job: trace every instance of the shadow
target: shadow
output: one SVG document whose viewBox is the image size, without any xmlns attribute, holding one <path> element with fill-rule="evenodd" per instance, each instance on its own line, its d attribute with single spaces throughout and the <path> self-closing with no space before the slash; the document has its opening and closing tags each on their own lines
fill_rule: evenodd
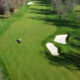
<svg viewBox="0 0 80 80">
<path fill-rule="evenodd" d="M 80 10 L 76 10 L 75 12 L 80 12 Z"/>
<path fill-rule="evenodd" d="M 71 43 L 68 44 L 69 48 L 72 47 L 74 49 L 78 49 L 80 48 L 80 44 L 76 44 L 71 41 L 76 40 L 76 42 L 79 42 L 80 40 L 79 35 L 80 37 L 79 33 L 80 35 L 80 30 L 78 33 L 77 30 L 80 29 L 80 21 L 79 20 L 77 21 L 74 19 L 72 19 L 68 18 L 70 19 L 65 19 L 59 20 L 58 17 L 54 17 L 54 19 L 52 16 L 50 17 L 49 18 L 48 15 L 51 15 L 53 14 L 53 16 L 57 15 L 54 11 L 47 9 L 36 9 L 32 8 L 31 10 L 33 10 L 31 12 L 33 13 L 47 15 L 47 16 L 46 18 L 40 16 L 39 18 L 39 16 L 33 17 L 29 17 L 32 19 L 41 20 L 45 21 L 45 25 L 47 23 L 51 23 L 51 25 L 55 25 L 56 27 L 60 27 L 58 31 L 57 30 L 58 34 L 62 33 L 63 35 L 64 31 L 66 34 L 67 32 L 70 33 L 70 39 Z M 50 38 L 51 40 L 51 37 L 53 41 L 53 37 L 54 35 L 52 35 L 48 37 L 48 39 L 46 38 L 42 43 L 42 45 L 45 51 L 43 52 L 39 52 L 42 53 L 43 56 L 49 60 L 49 62 L 51 65 L 62 66 L 70 70 L 80 70 L 80 53 L 78 52 L 74 52 L 74 50 L 72 51 L 70 48 L 69 51 L 66 47 L 65 45 L 65 49 L 67 49 L 68 51 L 63 53 L 62 51 L 61 53 L 61 47 L 59 48 L 60 56 L 52 56 L 51 54 L 47 49 L 45 45 Z M 64 29 L 61 28 L 65 27 L 64 28 Z M 56 36 L 57 33 L 55 33 Z M 42 5 L 41 3 L 40 5 Z M 46 3 L 45 5 L 47 5 Z M 69 38 L 68 39 L 69 41 Z"/>
<path fill-rule="evenodd" d="M 7 19 L 7 17 L 0 16 L 0 19 Z"/>
<path fill-rule="evenodd" d="M 13 14 L 14 10 L 13 8 L 12 8 L 10 8 L 10 12 L 12 12 Z"/>
<path fill-rule="evenodd" d="M 80 37 L 80 32 L 79 29 L 75 30 L 69 33 L 71 33 L 70 39 L 71 38 L 69 45 L 73 48 L 79 50 L 80 50 L 80 39 L 79 35 Z"/>
<path fill-rule="evenodd" d="M 56 64 L 58 66 L 63 66 L 67 68 L 67 69 L 76 70 L 80 70 L 80 54 L 75 53 L 71 52 L 62 54 L 60 55 L 62 56 L 56 57 L 48 55 L 46 57 L 50 60 L 49 63 L 53 65 Z"/>
<path fill-rule="evenodd" d="M 5 19 L 9 17 L 4 17 L 5 14 L 3 13 L 5 13 L 4 10 L 5 9 L 0 8 L 0 19 Z"/>
<path fill-rule="evenodd" d="M 0 71 L 2 71 L 3 79 L 4 80 L 11 80 L 11 79 L 8 72 L 4 63 L 3 59 L 0 57 Z M 1 76 L 1 72 L 0 74 Z M 1 78 L 1 80 L 2 80 L 2 79 Z"/>
<path fill-rule="evenodd" d="M 19 43 L 22 43 L 22 40 L 18 40 L 20 39 L 16 40 L 18 44 Z"/>
<path fill-rule="evenodd" d="M 67 27 L 77 29 L 75 28 L 80 28 L 80 20 L 77 20 L 77 21 L 73 19 L 73 20 L 68 17 L 70 19 L 62 18 L 60 21 L 59 19 L 56 12 L 52 9 L 46 8 L 48 9 L 43 9 L 31 8 L 31 11 L 30 12 L 32 13 L 44 15 L 47 15 L 45 18 L 40 16 L 39 18 L 39 16 L 33 17 L 29 17 L 29 18 L 38 20 L 42 20 L 46 22 L 44 23 L 52 23 L 52 25 L 56 25 L 58 27 Z M 53 17 L 48 17 L 51 16 Z M 67 17 L 66 15 L 65 17 Z"/>
<path fill-rule="evenodd" d="M 4 9 L 0 8 L 0 15 L 4 15 Z"/>
<path fill-rule="evenodd" d="M 31 8 L 31 13 L 39 14 L 48 15 L 52 15 L 57 13 L 52 10 L 48 9 L 43 9 Z"/>
<path fill-rule="evenodd" d="M 76 29 L 76 28 L 80 28 L 80 20 L 76 21 L 76 19 L 75 19 L 76 17 L 74 17 L 75 14 L 73 15 L 72 13 L 70 15 L 71 15 L 71 17 L 68 16 L 64 16 L 64 17 L 63 16 L 61 20 L 59 20 L 58 16 L 57 16 L 57 13 L 52 9 L 49 8 L 48 9 L 37 9 L 37 8 L 31 8 L 31 13 L 36 13 L 36 14 L 43 14 L 43 15 L 47 15 L 46 18 L 42 17 L 41 16 L 39 17 L 39 16 L 36 16 L 36 17 L 30 17 L 31 19 L 42 20 L 45 21 L 45 23 L 52 23 L 52 25 L 56 25 L 57 27 L 69 27 L 69 28 L 73 28 Z M 46 2 L 41 0 L 43 4 L 45 4 L 45 7 L 49 3 L 49 0 L 45 3 Z M 78 11 L 75 11 L 75 13 Z M 52 16 L 52 17 L 49 17 L 49 16 Z M 49 4 L 49 5 L 51 5 Z M 48 15 L 50 15 L 48 16 Z M 73 18 L 72 17 L 73 16 Z M 41 4 L 40 4 L 41 5 Z M 51 8 L 52 8 L 52 7 Z M 53 15 L 53 16 L 52 15 Z"/>
<path fill-rule="evenodd" d="M 80 49 L 80 44 L 74 43 L 75 44 L 71 43 L 70 42 L 70 46 L 76 49 Z"/>
<path fill-rule="evenodd" d="M 76 40 L 80 41 L 80 37 L 76 35 L 74 38 Z M 80 33 L 79 32 L 79 34 L 80 34 Z"/>
<path fill-rule="evenodd" d="M 50 52 L 46 51 L 45 52 L 45 58 L 47 58 L 49 63 L 49 64 L 57 66 L 62 66 L 68 69 L 73 71 L 74 70 L 80 70 L 80 54 L 72 52 L 73 51 L 69 51 L 69 53 L 61 53 L 60 56 L 52 56 Z"/>
<path fill-rule="evenodd" d="M 44 5 L 49 4 L 50 4 L 50 0 L 39 0 L 40 2 L 38 3 L 42 4 L 46 4 Z"/>
<path fill-rule="evenodd" d="M 47 22 L 53 22 L 53 24 L 59 27 L 66 27 L 73 28 L 77 29 L 75 28 L 80 28 L 80 21 L 79 23 L 73 20 L 74 21 L 70 20 L 60 20 L 62 21 L 58 20 L 48 19 L 44 20 Z"/>
<path fill-rule="evenodd" d="M 52 23 L 52 25 L 56 25 L 58 27 L 65 27 L 74 28 L 75 29 L 80 28 L 80 21 L 76 21 L 72 20 L 74 21 L 70 20 L 60 20 L 56 18 L 55 20 L 55 18 L 51 18 L 47 17 L 48 18 L 38 17 L 40 16 L 36 17 L 29 17 L 32 19 L 41 20 L 45 21 L 45 25 L 47 23 Z M 50 13 L 46 13 L 46 15 L 49 15 Z M 42 13 L 44 14 L 44 12 L 39 12 Z M 38 14 L 39 14 L 39 13 L 38 12 Z M 53 13 L 51 13 L 51 14 L 52 14 Z M 54 13 L 54 15 L 55 15 L 55 14 Z"/>
<path fill-rule="evenodd" d="M 44 50 L 45 51 L 41 52 L 39 53 L 46 58 L 47 59 L 48 59 L 49 64 L 53 65 L 54 66 L 60 66 L 65 67 L 65 68 L 70 70 L 73 71 L 78 70 L 76 71 L 80 70 L 80 52 L 79 52 L 80 51 L 79 47 L 80 49 L 80 45 L 78 42 L 77 44 L 75 43 L 77 42 L 80 41 L 80 38 L 79 40 L 75 39 L 77 40 L 74 39 L 76 35 L 76 33 L 74 32 L 70 34 L 68 39 L 68 41 L 70 37 L 70 40 L 71 38 L 76 41 L 76 42 L 74 42 L 71 40 L 69 41 L 67 42 L 69 43 L 65 45 L 67 46 L 60 44 L 54 42 L 54 44 L 53 41 L 52 41 L 56 35 L 57 34 L 53 34 L 48 37 L 44 40 L 42 42 L 42 46 Z M 50 42 L 57 46 L 58 47 L 58 51 L 60 55 L 58 56 L 52 56 L 49 50 L 47 49 L 46 44 L 48 42 Z M 78 52 L 76 51 L 75 53 L 75 50 L 79 50 L 78 51 Z M 79 37 L 79 35 L 76 36 Z M 66 49 L 65 51 L 63 50 Z"/>
</svg>

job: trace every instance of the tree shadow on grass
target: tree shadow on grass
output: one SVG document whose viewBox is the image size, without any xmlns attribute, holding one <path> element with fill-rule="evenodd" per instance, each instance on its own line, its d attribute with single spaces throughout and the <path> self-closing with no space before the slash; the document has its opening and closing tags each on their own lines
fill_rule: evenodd
<svg viewBox="0 0 80 80">
<path fill-rule="evenodd" d="M 73 30 L 75 31 L 71 31 L 70 34 L 71 35 L 70 38 L 70 42 L 69 43 L 70 47 L 74 48 L 74 50 L 78 50 L 79 53 L 80 49 L 80 31 L 79 30 L 80 28 L 76 29 Z"/>
<path fill-rule="evenodd" d="M 76 22 L 75 16 L 72 20 L 72 17 L 66 16 L 61 18 L 63 19 L 59 20 L 59 19 L 56 12 L 54 11 L 52 7 L 50 8 L 47 7 L 47 9 L 43 9 L 31 8 L 31 13 L 39 14 L 43 15 L 47 15 L 45 18 L 40 16 L 33 17 L 29 17 L 32 19 L 41 20 L 45 21 L 45 23 L 52 23 L 52 25 L 56 25 L 58 27 L 67 27 L 77 29 L 75 28 L 80 28 L 80 20 L 77 20 Z M 43 3 L 44 3 L 44 2 L 43 1 Z M 46 4 L 45 3 L 45 5 L 46 5 Z M 51 10 L 51 8 L 52 8 L 52 9 Z M 74 16 L 74 15 L 73 14 L 73 16 Z M 51 17 L 50 18 L 50 16 L 51 16 Z M 68 18 L 68 19 L 67 20 L 67 18 Z"/>
<path fill-rule="evenodd" d="M 80 53 L 75 52 L 71 50 L 70 50 L 67 52 L 62 53 L 60 49 L 60 56 L 52 56 L 45 46 L 46 43 L 44 43 L 48 41 L 48 40 L 47 38 L 45 42 L 43 41 L 42 45 L 45 51 L 43 52 L 45 53 L 41 52 L 48 60 L 51 65 L 62 66 L 70 70 L 80 70 Z M 56 25 L 56 27 L 63 27 L 68 28 L 68 30 L 64 30 L 67 32 L 70 28 L 72 30 L 69 32 L 71 36 L 70 35 L 71 40 L 73 40 L 80 41 L 80 40 L 79 36 L 80 32 L 76 32 L 75 28 L 76 29 L 80 29 L 80 21 L 70 20 L 72 19 L 68 20 L 70 19 L 66 20 L 63 20 L 65 19 L 59 20 L 58 18 L 48 17 L 48 15 L 52 15 L 53 14 L 53 16 L 56 15 L 54 12 L 52 14 L 52 11 L 50 10 L 43 9 L 45 10 L 39 9 L 31 9 L 34 11 L 32 13 L 40 14 L 47 15 L 47 17 L 46 18 L 39 16 L 35 17 L 31 17 L 31 19 L 42 20 L 46 22 L 44 23 L 52 23 L 52 25 Z M 79 49 L 80 48 L 80 44 L 76 44 L 72 42 L 69 44 L 68 45 L 74 49 L 77 48 L 75 49 Z M 61 30 L 63 29 L 59 28 L 62 29 L 60 30 L 58 30 L 58 31 L 60 35 L 60 31 L 63 32 L 62 33 L 65 31 L 62 31 Z M 50 39 L 53 35 L 48 38 Z"/>
<path fill-rule="evenodd" d="M 8 19 L 6 17 L 0 16 L 0 19 Z"/>
<path fill-rule="evenodd" d="M 71 52 L 67 53 L 65 53 L 60 55 L 59 57 L 49 56 L 50 55 L 46 56 L 50 61 L 49 63 L 54 65 L 54 63 L 58 66 L 63 66 L 67 68 L 67 69 L 76 70 L 80 70 L 80 54 L 75 53 Z"/>
<path fill-rule="evenodd" d="M 51 18 L 47 17 L 48 18 L 38 17 L 40 16 L 36 17 L 29 17 L 32 19 L 41 20 L 45 21 L 45 25 L 47 23 L 52 23 L 52 25 L 56 25 L 56 27 L 67 27 L 71 28 L 76 29 L 80 28 L 80 21 L 76 21 L 72 20 L 74 21 L 70 20 L 61 20 L 61 21 L 58 19 Z M 49 15 L 51 13 L 45 13 Z M 39 14 L 39 13 L 38 12 L 38 14 Z M 41 14 L 42 14 L 42 13 L 41 12 Z M 55 14 L 54 13 L 54 15 L 55 15 Z"/>
<path fill-rule="evenodd" d="M 49 62 L 49 64 L 57 66 L 62 66 L 72 71 L 76 70 L 80 70 L 80 54 L 72 52 L 73 51 L 69 51 L 69 53 L 61 53 L 60 56 L 53 56 L 49 53 L 51 52 L 45 51 L 45 58 L 47 58 Z"/>
<path fill-rule="evenodd" d="M 53 11 L 48 9 L 43 9 L 31 8 L 32 11 L 30 13 L 40 14 L 45 15 L 50 15 L 55 14 L 57 13 Z"/>
<path fill-rule="evenodd" d="M 70 46 L 71 46 L 76 49 L 80 49 L 80 44 L 73 43 L 75 44 L 71 43 L 70 42 Z"/>
<path fill-rule="evenodd" d="M 52 41 L 53 37 L 55 37 L 55 35 L 54 34 L 46 38 L 44 41 L 42 41 L 42 46 L 44 50 L 44 52 L 39 52 L 42 53 L 42 54 L 46 59 L 48 59 L 49 64 L 53 65 L 53 66 L 62 66 L 72 71 L 75 71 L 75 70 L 80 71 L 80 52 L 79 51 L 77 52 L 74 51 L 76 49 L 78 50 L 80 48 L 80 44 L 76 44 L 72 42 L 72 43 L 68 43 L 68 44 L 66 44 L 66 46 L 65 45 L 59 45 L 58 43 L 56 44 L 54 43 L 58 47 L 58 51 L 60 55 L 59 56 L 52 56 L 48 49 L 47 49 L 46 44 L 47 42 L 52 42 L 53 43 Z M 67 50 L 67 52 L 66 51 L 62 51 L 65 49 Z M 66 47 L 68 47 L 67 49 Z M 72 47 L 70 48 L 70 47 Z M 63 48 L 65 48 L 63 49 Z M 75 34 L 76 35 L 76 34 Z M 73 36 L 73 35 L 72 35 Z M 75 37 L 75 36 L 74 36 Z M 51 39 L 52 38 L 52 39 Z M 51 40 L 50 40 L 51 39 Z"/>
<path fill-rule="evenodd" d="M 78 20 L 79 21 L 69 19 L 65 19 L 59 20 L 57 16 L 56 18 L 57 15 L 56 12 L 51 9 L 52 10 L 48 9 L 43 9 L 31 8 L 31 13 L 39 14 L 43 15 L 47 15 L 45 18 L 40 16 L 33 17 L 29 17 L 32 19 L 41 20 L 45 21 L 45 23 L 52 23 L 52 25 L 56 25 L 58 27 L 67 27 L 77 29 L 75 28 L 80 28 L 80 21 Z M 51 15 L 53 17 L 48 17 Z"/>
<path fill-rule="evenodd" d="M 62 21 L 55 19 L 57 20 L 54 19 L 50 19 L 48 18 L 44 20 L 47 22 L 54 22 L 52 23 L 58 27 L 64 27 L 62 26 L 66 27 L 75 28 L 80 28 L 80 21 L 79 23 L 75 21 L 67 20 L 60 20 Z"/>
<path fill-rule="evenodd" d="M 39 0 L 40 2 L 38 3 L 43 4 L 50 4 L 50 0 Z"/>
</svg>

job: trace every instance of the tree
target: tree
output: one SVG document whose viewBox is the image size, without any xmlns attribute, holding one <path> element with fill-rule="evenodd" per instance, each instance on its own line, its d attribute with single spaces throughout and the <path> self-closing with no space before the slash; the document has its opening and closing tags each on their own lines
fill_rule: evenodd
<svg viewBox="0 0 80 80">
<path fill-rule="evenodd" d="M 56 11 L 56 0 L 51 0 L 51 2 L 50 2 L 53 7 L 54 11 Z"/>
<path fill-rule="evenodd" d="M 62 16 L 66 16 L 67 14 L 66 8 L 64 4 L 63 0 L 51 0 L 53 7 L 55 7 L 55 9 L 58 15 L 59 19 L 60 21 L 62 17 Z"/>
<path fill-rule="evenodd" d="M 68 16 L 70 14 L 69 11 L 73 11 L 71 12 L 74 13 L 76 5 L 80 3 L 80 0 L 51 0 L 51 3 L 54 9 L 57 13 L 60 20 L 61 20 L 62 16 Z"/>
<path fill-rule="evenodd" d="M 74 9 L 78 2 L 78 0 L 65 0 L 65 3 L 67 11 L 72 11 L 72 13 L 74 13 Z"/>
<path fill-rule="evenodd" d="M 2 9 L 3 12 L 4 10 L 4 15 L 10 16 L 10 11 L 15 12 L 16 12 L 18 8 L 24 5 L 25 5 L 26 0 L 0 0 L 0 13 Z"/>
</svg>

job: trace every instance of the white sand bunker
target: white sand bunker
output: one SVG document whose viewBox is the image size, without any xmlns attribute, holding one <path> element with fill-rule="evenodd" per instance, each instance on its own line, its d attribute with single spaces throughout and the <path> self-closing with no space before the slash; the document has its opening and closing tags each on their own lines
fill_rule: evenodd
<svg viewBox="0 0 80 80">
<path fill-rule="evenodd" d="M 27 5 L 33 5 L 35 3 L 33 2 L 28 2 Z"/>
<path fill-rule="evenodd" d="M 53 56 L 58 56 L 59 55 L 58 50 L 58 48 L 52 43 L 47 43 L 46 46 L 49 50 Z"/>
<path fill-rule="evenodd" d="M 65 35 L 57 35 L 54 40 L 56 42 L 63 44 L 67 44 L 67 42 L 68 34 L 63 34 Z"/>
</svg>

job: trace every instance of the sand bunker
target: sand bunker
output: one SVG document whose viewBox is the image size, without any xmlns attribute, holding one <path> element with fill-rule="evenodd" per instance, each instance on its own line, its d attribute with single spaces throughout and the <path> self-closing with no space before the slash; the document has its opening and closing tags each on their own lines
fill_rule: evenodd
<svg viewBox="0 0 80 80">
<path fill-rule="evenodd" d="M 27 5 L 33 5 L 35 3 L 33 2 L 28 2 Z"/>
<path fill-rule="evenodd" d="M 68 34 L 63 34 L 65 35 L 57 35 L 54 40 L 56 42 L 63 44 L 67 44 L 67 42 Z"/>
<path fill-rule="evenodd" d="M 58 56 L 59 55 L 58 50 L 58 48 L 52 43 L 47 43 L 46 46 L 53 56 Z"/>
</svg>

